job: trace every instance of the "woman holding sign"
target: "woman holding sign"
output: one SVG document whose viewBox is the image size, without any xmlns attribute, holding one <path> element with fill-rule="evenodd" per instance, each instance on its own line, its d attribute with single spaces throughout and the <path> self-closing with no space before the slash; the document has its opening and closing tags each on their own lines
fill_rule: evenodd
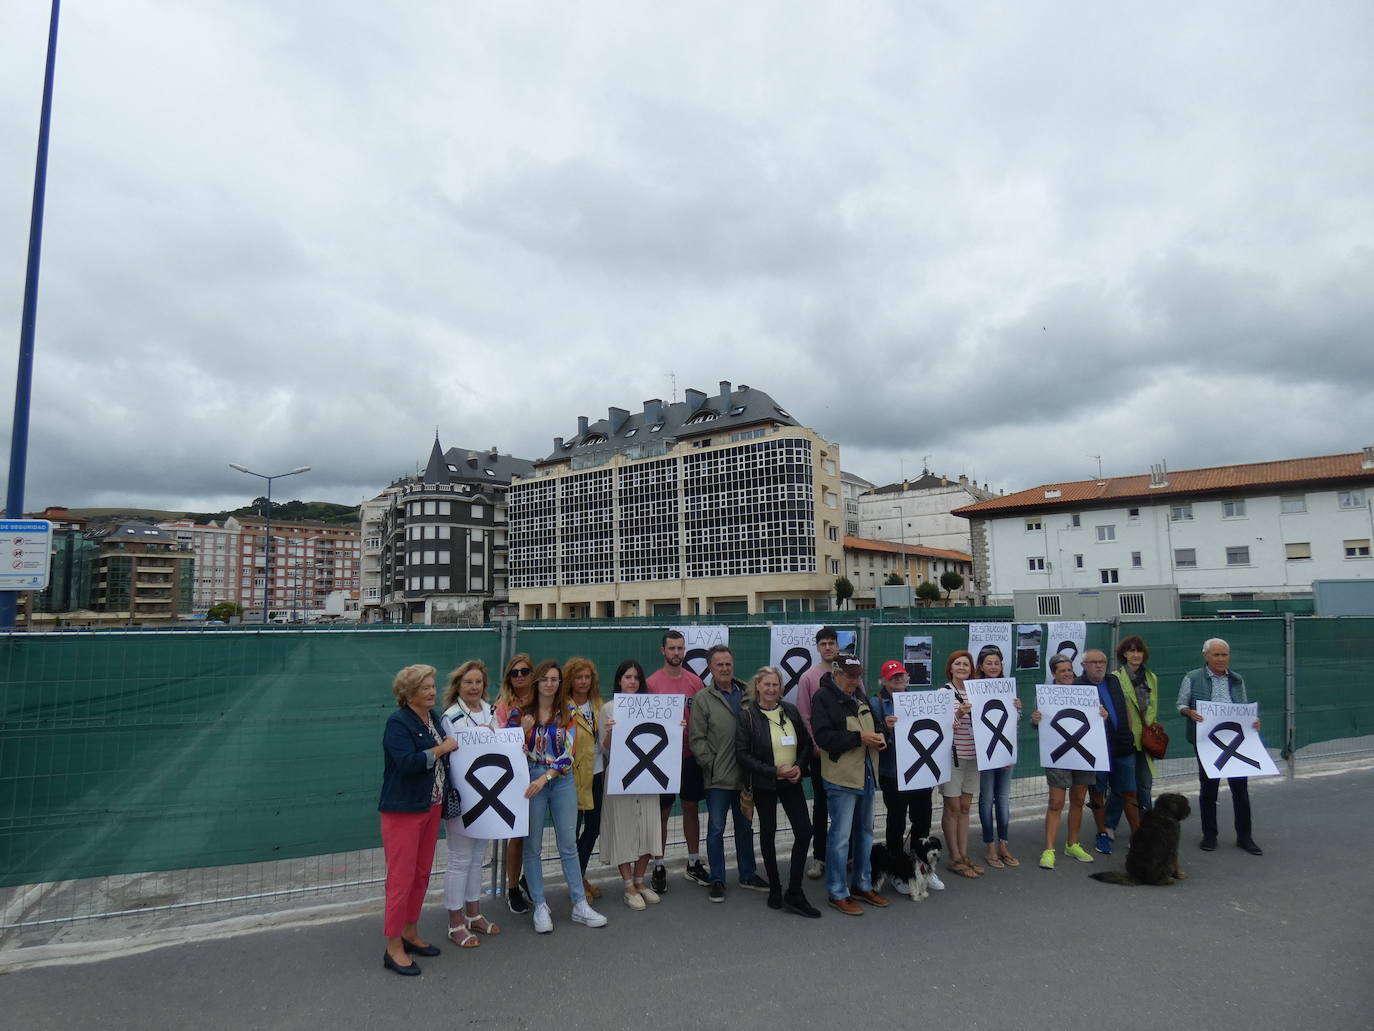
<svg viewBox="0 0 1374 1031">
<path fill-rule="evenodd" d="M 979 802 L 980 822 L 986 854 L 985 859 L 989 866 L 998 868 L 1019 866 L 1019 861 L 1011 854 L 1007 840 L 1010 820 L 1010 791 L 1013 767 L 1009 765 L 999 769 L 981 771 L 979 779 Z M 987 679 L 1001 678 L 1005 675 L 1001 650 L 995 645 L 986 645 L 980 652 L 977 668 L 977 677 Z M 1019 697 L 1012 700 L 1018 712 L 1022 709 Z"/>
<path fill-rule="evenodd" d="M 951 777 L 941 788 L 943 803 L 942 827 L 949 856 L 947 866 L 950 871 L 971 880 L 986 873 L 986 869 L 973 863 L 968 854 L 968 838 L 973 791 L 979 782 L 975 746 L 972 728 L 972 706 L 965 689 L 965 682 L 974 672 L 973 656 L 965 649 L 950 654 L 945 669 L 947 681 L 942 690 L 952 691 L 955 697 L 953 723 L 954 753 Z"/>
<path fill-rule="evenodd" d="M 521 716 L 531 705 L 534 693 L 533 660 L 527 653 L 518 653 L 511 658 L 506 667 L 494 710 L 496 725 L 501 728 L 519 727 Z M 523 837 L 506 841 L 507 904 L 512 913 L 525 914 L 530 910 L 525 879 L 522 875 Z"/>
<path fill-rule="evenodd" d="M 1045 846 L 1039 861 L 1040 868 L 1054 870 L 1056 860 L 1056 840 L 1067 793 L 1069 803 L 1068 828 L 1065 855 L 1083 863 L 1093 863 L 1093 857 L 1079 844 L 1083 807 L 1088 789 L 1096 783 L 1097 774 L 1092 771 L 1047 768 L 1045 772 L 1049 793 L 1045 824 Z M 1058 652 L 1049 661 L 1052 683 L 1058 685 L 1073 685 L 1076 681 L 1072 656 Z M 1031 714 L 1031 723 L 1039 730 L 1043 714 L 1038 709 Z M 1107 719 L 1107 710 L 1099 704 L 1099 713 L 1103 719 Z"/>
<path fill-rule="evenodd" d="M 604 860 L 618 867 L 624 883 L 623 901 L 632 910 L 643 911 L 647 904 L 657 904 L 661 897 L 644 882 L 650 859 L 662 851 L 662 835 L 658 793 L 648 794 L 609 794 L 604 796 L 601 831 L 601 852 Z M 647 679 L 642 666 L 634 659 L 622 661 L 616 671 L 613 684 L 613 694 L 637 694 L 644 691 Z M 609 709 L 605 709 L 601 724 L 601 748 L 608 755 L 611 747 L 611 735 L 615 720 Z"/>
<path fill-rule="evenodd" d="M 929 787 L 905 791 L 899 790 L 894 731 L 897 721 L 892 693 L 907 691 L 909 676 L 906 667 L 900 661 L 890 660 L 880 666 L 880 689 L 872 699 L 875 721 L 887 740 L 887 747 L 879 756 L 879 782 L 886 811 L 885 847 L 894 856 L 902 852 L 909 818 L 913 840 L 926 838 L 930 832 L 933 808 L 932 799 L 934 788 Z M 912 890 L 907 882 L 892 874 L 893 889 L 900 894 L 909 895 Z M 928 876 L 929 889 L 944 890 L 945 886 L 933 869 Z"/>
<path fill-rule="evenodd" d="M 462 949 L 481 945 L 478 934 L 493 935 L 500 933 L 500 928 L 481 914 L 480 905 L 482 894 L 482 857 L 491 842 L 463 834 L 457 792 L 451 782 L 445 795 L 444 810 L 448 863 L 444 886 L 449 919 L 448 938 Z M 495 728 L 494 712 L 484 697 L 488 683 L 487 669 L 480 660 L 468 660 L 455 669 L 450 675 L 444 699 L 445 708 L 441 725 L 448 738 L 456 742 L 459 728 Z"/>
<path fill-rule="evenodd" d="M 578 808 L 577 825 L 577 846 L 585 894 L 595 901 L 602 893 L 586 879 L 586 871 L 600 831 L 604 793 L 605 761 L 597 726 L 603 704 L 595 665 L 585 658 L 573 657 L 565 663 L 563 672 L 568 688 L 580 741 L 593 743 L 594 747 L 580 748 L 574 758 L 573 773 L 577 791 Z"/>
<path fill-rule="evenodd" d="M 754 674 L 735 728 L 735 750 L 745 786 L 751 790 L 760 822 L 760 844 L 769 885 L 768 907 L 817 919 L 822 914 L 806 900 L 802 886 L 812 829 L 801 779 L 813 756 L 813 745 L 797 708 L 782 699 L 782 673 L 774 667 L 763 667 Z M 776 854 L 777 807 L 781 804 L 794 836 L 787 891 L 782 893 Z"/>
<path fill-rule="evenodd" d="M 550 933 L 553 929 L 550 909 L 545 900 L 542 867 L 542 845 L 546 820 L 552 818 L 560 858 L 573 907 L 572 920 L 590 927 L 603 927 L 607 921 L 586 902 L 576 847 L 577 794 L 571 775 L 577 732 L 558 663 L 547 659 L 534 668 L 535 698 L 528 711 L 521 718 L 531 782 L 525 796 L 530 800 L 529 829 L 524 848 L 526 877 L 533 906 L 533 922 L 535 933 Z"/>
<path fill-rule="evenodd" d="M 408 977 L 422 973 L 418 964 L 407 955 L 437 956 L 441 950 L 420 938 L 417 924 L 428 887 L 440 822 L 447 779 L 443 759 L 456 745 L 438 730 L 439 717 L 432 711 L 436 698 L 434 666 L 412 665 L 400 670 L 391 685 L 397 706 L 387 720 L 383 738 L 384 770 L 379 805 L 382 840 L 386 864 L 384 935 L 388 938 L 383 967 Z"/>
</svg>

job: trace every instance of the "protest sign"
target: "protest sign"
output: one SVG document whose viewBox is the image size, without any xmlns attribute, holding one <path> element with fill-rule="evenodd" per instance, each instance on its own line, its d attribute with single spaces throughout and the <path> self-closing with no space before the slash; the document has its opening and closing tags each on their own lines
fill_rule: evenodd
<svg viewBox="0 0 1374 1031">
<path fill-rule="evenodd" d="M 1056 654 L 1064 654 L 1072 659 L 1075 676 L 1081 676 L 1083 672 L 1081 657 L 1086 645 L 1086 623 L 1081 621 L 1050 622 L 1046 639 L 1047 645 L 1045 652 L 1047 680 L 1051 673 L 1048 667 L 1048 661 Z"/>
<path fill-rule="evenodd" d="M 458 747 L 448 755 L 451 782 L 458 790 L 461 801 L 460 831 L 468 836 L 485 839 L 523 838 L 528 832 L 529 805 L 523 794 L 530 784 L 527 764 L 523 749 L 523 732 L 518 728 L 491 729 L 483 728 L 455 730 Z"/>
<path fill-rule="evenodd" d="M 1095 686 L 1037 685 L 1036 690 L 1036 707 L 1042 716 L 1039 725 L 1039 748 L 1041 765 L 1048 769 L 1110 772 L 1110 760 L 1104 724 L 1100 714 L 1100 701 Z"/>
<path fill-rule="evenodd" d="M 717 644 L 729 645 L 729 628 L 722 625 L 685 625 L 668 628 L 683 635 L 686 648 L 684 666 L 699 678 L 704 679 L 708 672 L 707 661 L 709 650 Z"/>
<path fill-rule="evenodd" d="M 1008 623 L 970 623 L 968 629 L 968 650 L 973 657 L 976 675 L 980 660 L 987 651 L 995 649 L 1002 660 L 1004 674 L 1010 674 L 1014 668 L 1009 657 L 1013 655 L 1012 646 L 1012 626 Z"/>
<path fill-rule="evenodd" d="M 1195 709 L 1204 717 L 1196 726 L 1196 741 L 1199 763 L 1205 775 L 1211 779 L 1276 776 L 1279 772 L 1253 724 L 1257 721 L 1258 703 L 1222 703 L 1199 701 Z"/>
<path fill-rule="evenodd" d="M 668 746 L 680 740 L 685 698 L 681 695 L 663 694 L 621 693 L 613 696 L 609 707 L 614 723 L 611 729 L 611 744 L 604 791 L 609 794 L 676 793 L 679 789 L 681 766 L 678 750 Z"/>
<path fill-rule="evenodd" d="M 951 775 L 953 739 L 952 729 L 954 697 L 952 692 L 943 690 L 927 691 L 901 691 L 892 693 L 893 709 L 898 721 L 894 730 L 896 746 L 895 756 L 899 790 L 905 791 L 933 787 L 948 781 Z"/>
<path fill-rule="evenodd" d="M 1018 712 L 1015 707 L 1016 687 L 1014 678 L 986 678 L 966 680 L 964 687 L 972 707 L 972 719 L 979 771 L 999 769 L 1015 763 L 1017 756 L 1017 730 Z"/>
</svg>

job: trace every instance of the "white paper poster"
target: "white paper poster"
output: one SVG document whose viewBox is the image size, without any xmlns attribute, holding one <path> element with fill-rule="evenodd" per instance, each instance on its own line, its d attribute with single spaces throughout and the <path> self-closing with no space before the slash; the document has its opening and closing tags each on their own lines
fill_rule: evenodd
<svg viewBox="0 0 1374 1031">
<path fill-rule="evenodd" d="M 609 794 L 647 794 L 676 793 L 679 789 L 681 766 L 679 749 L 671 747 L 681 740 L 685 697 L 681 695 L 669 694 L 622 693 L 611 696 L 612 719 L 610 754 L 604 789 Z"/>
<path fill-rule="evenodd" d="M 987 652 L 994 649 L 1002 659 L 1004 676 L 1011 674 L 1014 670 L 1010 656 L 1013 656 L 1012 641 L 1012 626 L 1008 623 L 970 623 L 969 628 L 969 637 L 968 650 L 974 659 L 976 677 L 978 664 Z"/>
<path fill-rule="evenodd" d="M 969 679 L 965 683 L 965 691 L 973 707 L 971 713 L 979 771 L 994 770 L 1016 763 L 1017 755 L 1017 739 L 1018 711 L 1015 707 L 1016 685 L 1014 678 Z"/>
<path fill-rule="evenodd" d="M 699 625 L 697 626 L 677 626 L 669 628 L 683 635 L 686 650 L 684 665 L 699 678 L 704 680 L 708 671 L 707 660 L 709 649 L 718 644 L 729 645 L 729 628 L 722 625 Z"/>
<path fill-rule="evenodd" d="M 489 729 L 483 728 L 455 730 L 458 747 L 448 756 L 451 781 L 459 792 L 461 801 L 460 831 L 468 836 L 484 839 L 508 839 L 525 837 L 528 831 L 529 804 L 523 795 L 530 783 L 523 742 L 523 732 L 518 728 Z"/>
<path fill-rule="evenodd" d="M 1110 772 L 1110 758 L 1097 689 L 1093 686 L 1055 685 L 1037 685 L 1036 690 L 1036 707 L 1042 716 L 1038 728 L 1041 766 L 1049 769 Z"/>
<path fill-rule="evenodd" d="M 933 684 L 933 638 L 929 636 L 905 636 L 903 640 L 903 663 L 909 676 L 908 687 L 919 687 Z"/>
<path fill-rule="evenodd" d="M 771 627 L 769 665 L 779 669 L 783 677 L 783 695 L 791 701 L 800 677 L 813 665 L 821 660 L 815 648 L 815 635 L 821 628 L 821 624 L 776 624 Z"/>
<path fill-rule="evenodd" d="M 1258 717 L 1258 703 L 1220 703 L 1199 701 L 1195 708 L 1204 717 L 1195 727 L 1198 759 L 1204 774 L 1211 779 L 1277 776 L 1279 772 L 1253 725 Z"/>
<path fill-rule="evenodd" d="M 1049 623 L 1045 649 L 1046 671 L 1047 680 L 1051 672 L 1048 667 L 1049 659 L 1056 654 L 1062 653 L 1072 658 L 1075 675 L 1080 677 L 1083 673 L 1082 654 L 1086 646 L 1086 623 L 1082 621 L 1063 621 Z"/>
<path fill-rule="evenodd" d="M 954 699 L 952 692 L 942 690 L 920 691 L 909 690 L 892 693 L 893 709 L 898 719 L 894 732 L 896 747 L 895 756 L 899 790 L 905 791 L 937 786 L 949 780 L 952 766 L 953 734 L 952 730 Z"/>
</svg>

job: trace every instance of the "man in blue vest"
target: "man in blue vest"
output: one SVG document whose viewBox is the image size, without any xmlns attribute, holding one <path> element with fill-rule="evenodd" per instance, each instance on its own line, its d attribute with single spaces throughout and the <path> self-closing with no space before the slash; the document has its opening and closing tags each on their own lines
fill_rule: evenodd
<svg viewBox="0 0 1374 1031">
<path fill-rule="evenodd" d="M 1230 653 L 1228 642 L 1214 637 L 1203 644 L 1204 667 L 1191 671 L 1184 676 L 1177 700 L 1178 712 L 1187 719 L 1187 740 L 1196 748 L 1196 724 L 1204 718 L 1196 708 L 1197 702 L 1244 703 L 1248 702 L 1244 680 L 1229 668 Z M 1252 838 L 1251 809 L 1248 794 L 1248 777 L 1228 778 L 1233 804 L 1237 846 L 1255 856 L 1264 854 Z M 1200 786 L 1199 806 L 1203 835 L 1199 848 L 1205 851 L 1214 851 L 1217 846 L 1218 825 L 1217 818 L 1218 780 L 1207 777 L 1199 760 L 1198 771 Z M 1253 725 L 1257 731 L 1261 726 L 1257 718 Z"/>
</svg>

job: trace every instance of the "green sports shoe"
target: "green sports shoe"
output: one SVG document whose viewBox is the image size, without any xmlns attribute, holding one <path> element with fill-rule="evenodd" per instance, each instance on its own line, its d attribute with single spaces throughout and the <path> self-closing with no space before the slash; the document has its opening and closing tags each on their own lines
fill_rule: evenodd
<svg viewBox="0 0 1374 1031">
<path fill-rule="evenodd" d="M 1047 849 L 1042 852 L 1039 863 L 1040 868 L 1051 870 L 1055 869 L 1056 857 L 1054 849 Z"/>
<path fill-rule="evenodd" d="M 1079 844 L 1076 842 L 1066 846 L 1065 851 L 1066 855 L 1073 858 L 1082 863 L 1090 863 L 1094 862 L 1094 858 Z"/>
</svg>

